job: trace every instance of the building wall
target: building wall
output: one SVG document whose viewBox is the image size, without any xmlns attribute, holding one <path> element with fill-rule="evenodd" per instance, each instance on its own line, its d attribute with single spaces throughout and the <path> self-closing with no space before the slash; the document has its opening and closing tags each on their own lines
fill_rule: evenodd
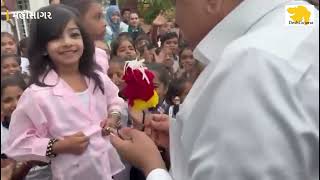
<svg viewBox="0 0 320 180">
<path fill-rule="evenodd" d="M 31 11 L 37 11 L 38 9 L 43 7 L 49 5 L 49 0 L 29 0 L 30 8 Z"/>
</svg>

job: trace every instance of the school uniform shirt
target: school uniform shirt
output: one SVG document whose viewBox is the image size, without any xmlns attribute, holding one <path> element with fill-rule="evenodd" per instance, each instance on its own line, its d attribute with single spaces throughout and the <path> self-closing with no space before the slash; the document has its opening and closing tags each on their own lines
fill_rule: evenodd
<svg viewBox="0 0 320 180">
<path fill-rule="evenodd" d="M 52 69 L 44 79 L 44 83 L 54 87 L 41 87 L 33 84 L 25 90 L 19 101 L 16 109 L 12 115 L 7 142 L 6 154 L 18 161 L 35 160 L 46 162 L 50 161 L 46 156 L 46 152 L 49 140 L 53 138 L 61 139 L 81 131 L 90 138 L 88 147 L 82 155 L 66 154 L 60 154 L 51 160 L 51 167 L 53 179 L 66 180 L 86 180 L 91 179 L 108 180 L 112 180 L 112 176 L 120 172 L 124 167 L 116 151 L 110 143 L 109 137 L 102 137 L 100 123 L 107 115 L 109 111 L 115 110 L 121 112 L 123 105 L 123 100 L 118 97 L 118 89 L 109 78 L 100 72 L 97 72 L 103 83 L 104 91 L 104 95 L 98 87 L 95 90 L 95 82 L 91 79 L 85 78 L 88 86 L 89 100 L 89 105 L 87 107 L 67 83 L 56 74 Z"/>
<path fill-rule="evenodd" d="M 95 50 L 95 58 L 96 62 L 101 68 L 103 73 L 107 74 L 107 73 L 109 66 L 109 56 L 103 49 L 99 48 L 96 47 Z"/>
<path fill-rule="evenodd" d="M 314 180 L 319 179 L 319 15 L 318 10 L 314 10 L 314 26 L 285 26 L 286 5 L 304 5 L 308 2 L 281 0 L 245 0 L 218 24 L 198 45 L 194 52 L 195 58 L 208 65 L 199 77 L 184 102 L 176 120 L 171 121 L 170 130 L 171 166 L 173 180 L 262 180 L 266 179 L 279 180 Z M 171 178 L 165 170 L 157 169 L 149 174 L 148 180 L 170 180 Z"/>
<path fill-rule="evenodd" d="M 30 75 L 29 66 L 30 63 L 29 62 L 28 58 L 23 57 L 19 58 L 21 59 L 21 64 L 20 65 L 22 73 L 24 73 L 28 75 Z"/>
<path fill-rule="evenodd" d="M 9 131 L 7 127 L 4 126 L 2 122 L 0 123 L 1 127 L 1 154 L 2 154 L 5 147 L 5 143 L 7 140 L 8 135 Z"/>
</svg>

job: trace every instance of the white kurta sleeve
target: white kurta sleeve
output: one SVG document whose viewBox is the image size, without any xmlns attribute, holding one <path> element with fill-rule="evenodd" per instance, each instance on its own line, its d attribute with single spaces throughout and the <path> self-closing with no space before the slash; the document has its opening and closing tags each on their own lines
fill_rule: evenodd
<svg viewBox="0 0 320 180">
<path fill-rule="evenodd" d="M 287 61 L 255 49 L 251 49 L 237 55 L 231 55 L 222 59 L 223 63 L 218 65 L 209 79 L 209 83 L 195 104 L 198 105 L 191 116 L 194 123 L 199 123 L 199 118 L 203 122 L 198 134 L 190 134 L 193 127 L 189 124 L 185 126 L 181 137 L 187 160 L 187 169 L 189 180 L 275 180 L 310 180 L 319 179 L 319 138 L 318 127 L 315 127 L 313 122 L 320 119 L 313 119 L 303 105 L 296 96 L 296 90 L 300 85 L 305 73 L 291 67 Z M 305 96 L 319 96 L 319 86 L 307 87 L 312 89 L 318 94 L 305 94 Z M 313 108 L 319 108 L 319 104 L 314 103 Z M 187 142 L 195 136 L 195 141 Z"/>
<path fill-rule="evenodd" d="M 151 171 L 147 177 L 146 180 L 172 180 L 171 176 L 170 175 L 166 170 L 162 169 L 156 169 L 152 171 Z"/>
</svg>

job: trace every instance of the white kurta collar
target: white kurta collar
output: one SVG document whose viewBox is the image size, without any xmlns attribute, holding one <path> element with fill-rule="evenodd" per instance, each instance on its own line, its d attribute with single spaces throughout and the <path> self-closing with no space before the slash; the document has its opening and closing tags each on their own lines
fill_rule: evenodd
<svg viewBox="0 0 320 180">
<path fill-rule="evenodd" d="M 244 34 L 257 22 L 267 14 L 267 13 L 292 0 L 245 0 L 237 7 L 227 16 L 215 27 L 210 31 L 207 35 L 198 45 L 194 51 L 194 57 L 206 65 L 217 61 L 223 52 L 226 46 Z"/>
</svg>

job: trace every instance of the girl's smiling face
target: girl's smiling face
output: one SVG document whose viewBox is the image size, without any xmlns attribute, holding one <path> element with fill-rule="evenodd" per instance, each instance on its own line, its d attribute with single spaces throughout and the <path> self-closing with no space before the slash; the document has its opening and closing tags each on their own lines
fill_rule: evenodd
<svg viewBox="0 0 320 180">
<path fill-rule="evenodd" d="M 133 44 L 129 41 L 128 40 L 125 40 L 121 41 L 119 46 L 117 50 L 117 56 L 125 60 L 133 60 L 135 59 L 137 55 Z"/>
<path fill-rule="evenodd" d="M 48 42 L 47 46 L 47 50 L 50 57 L 53 62 L 57 68 L 62 67 L 79 65 L 79 62 L 81 57 L 83 53 L 84 48 L 82 36 L 78 26 L 76 24 L 74 20 L 70 20 L 67 24 L 61 35 L 57 38 Z"/>
<path fill-rule="evenodd" d="M 12 57 L 8 57 L 4 59 L 3 59 L 1 63 L 1 74 L 2 76 L 6 76 L 16 74 L 16 73 L 21 71 L 21 68 L 16 59 L 17 58 Z"/>
</svg>

